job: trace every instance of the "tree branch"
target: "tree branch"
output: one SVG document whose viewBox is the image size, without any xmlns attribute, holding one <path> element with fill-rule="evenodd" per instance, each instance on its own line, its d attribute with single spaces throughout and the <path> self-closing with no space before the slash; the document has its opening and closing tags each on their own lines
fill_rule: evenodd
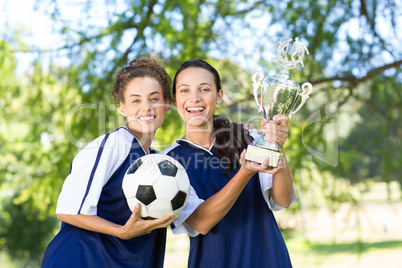
<svg viewBox="0 0 402 268">
<path fill-rule="evenodd" d="M 235 13 L 238 15 L 243 15 L 248 13 L 253 10 L 257 8 L 262 4 L 266 3 L 266 1 L 264 0 L 256 2 L 252 5 L 252 6 L 246 9 L 241 10 Z"/>
<path fill-rule="evenodd" d="M 253 95 L 249 93 L 247 96 L 241 99 L 236 100 L 234 101 L 221 106 L 221 108 L 230 108 L 235 106 L 246 101 L 252 100 L 254 97 Z"/>
<path fill-rule="evenodd" d="M 153 0 L 149 3 L 148 10 L 148 11 L 141 25 L 141 29 L 138 29 L 138 32 L 132 43 L 129 46 L 124 53 L 120 58 L 116 60 L 112 70 L 109 71 L 107 76 L 102 80 L 105 81 L 109 81 L 112 77 L 116 69 L 118 68 L 127 61 L 128 55 L 131 52 L 134 45 L 139 39 L 144 37 L 144 30 L 147 25 L 149 25 L 150 18 L 153 13 L 153 8 L 154 6 L 157 2 L 157 0 Z"/>
<path fill-rule="evenodd" d="M 349 82 L 355 84 L 357 84 L 363 82 L 388 69 L 392 68 L 396 68 L 402 65 L 402 60 L 400 60 L 392 63 L 381 66 L 371 70 L 364 76 L 360 78 L 358 78 L 354 76 L 348 76 L 342 77 L 338 76 L 326 78 L 319 79 L 310 83 L 314 85 L 316 85 L 327 82 L 336 81 L 340 81 Z"/>
<path fill-rule="evenodd" d="M 370 26 L 370 28 L 375 37 L 377 37 L 380 42 L 383 49 L 389 52 L 392 57 L 393 55 L 387 48 L 387 43 L 378 33 L 375 28 L 376 28 L 375 22 L 376 12 L 376 4 L 375 0 L 372 4 L 373 13 L 371 18 L 368 12 L 367 7 L 365 0 L 360 0 L 360 11 L 361 15 L 365 17 L 367 21 Z"/>
<path fill-rule="evenodd" d="M 316 85 L 327 82 L 336 81 L 341 81 L 348 82 L 354 85 L 354 86 L 365 81 L 386 70 L 391 68 L 395 68 L 400 66 L 401 64 L 402 66 L 402 60 L 400 60 L 374 69 L 370 71 L 364 76 L 360 78 L 354 77 L 356 76 L 337 77 L 325 78 L 321 79 L 311 82 L 311 84 Z M 247 101 L 252 100 L 254 96 L 251 94 L 249 94 L 245 97 L 226 104 L 221 107 L 224 108 L 230 108 L 239 104 L 240 103 Z M 348 97 L 354 96 L 357 100 L 358 99 L 360 98 L 354 94 L 350 91 L 348 95 Z M 363 101 L 368 102 L 372 107 L 374 103 L 371 103 L 367 100 Z M 374 109 L 377 110 L 378 112 L 378 109 Z"/>
</svg>

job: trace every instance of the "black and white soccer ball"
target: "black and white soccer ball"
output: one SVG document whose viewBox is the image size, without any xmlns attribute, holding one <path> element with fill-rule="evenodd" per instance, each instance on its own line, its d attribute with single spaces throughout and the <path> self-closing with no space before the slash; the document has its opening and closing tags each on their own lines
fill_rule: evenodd
<svg viewBox="0 0 402 268">
<path fill-rule="evenodd" d="M 163 154 L 149 154 L 138 159 L 130 165 L 123 179 L 122 185 L 123 191 L 129 207 L 132 211 L 137 203 L 141 203 L 141 208 L 140 217 L 147 219 L 158 218 L 173 212 L 175 216 L 183 209 L 188 199 L 190 191 L 190 182 L 186 171 L 180 163 L 171 157 Z"/>
</svg>

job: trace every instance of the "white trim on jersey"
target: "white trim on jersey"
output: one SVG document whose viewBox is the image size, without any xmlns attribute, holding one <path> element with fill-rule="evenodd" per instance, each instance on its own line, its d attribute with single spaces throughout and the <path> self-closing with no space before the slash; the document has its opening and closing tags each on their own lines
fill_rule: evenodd
<svg viewBox="0 0 402 268">
<path fill-rule="evenodd" d="M 189 235 L 193 237 L 197 236 L 200 233 L 190 225 L 185 222 L 190 215 L 195 211 L 200 204 L 204 202 L 204 200 L 199 198 L 196 192 L 190 184 L 190 192 L 188 200 L 182 211 L 178 214 L 180 216 L 172 224 L 172 231 L 175 235 L 184 233 Z M 170 151 L 180 145 L 175 143 L 160 153 L 166 155 Z"/>
<path fill-rule="evenodd" d="M 103 187 L 118 168 L 124 161 L 130 152 L 131 144 L 135 136 L 128 132 L 126 128 L 121 127 L 108 135 L 103 147 L 101 147 L 103 140 L 107 135 L 100 136 L 90 143 L 77 154 L 72 163 L 71 172 L 67 177 L 64 183 L 57 203 L 56 214 L 66 214 L 75 215 L 79 213 L 87 215 L 97 215 L 97 205 Z"/>
<path fill-rule="evenodd" d="M 173 226 L 172 231 L 175 234 L 182 234 L 184 233 L 189 235 L 193 237 L 197 236 L 200 233 L 190 225 L 185 222 L 190 215 L 195 211 L 200 204 L 204 202 L 204 200 L 200 199 L 196 193 L 196 192 L 191 185 L 190 188 L 190 192 L 188 200 L 185 206 L 182 211 L 180 211 L 178 219 L 177 219 L 173 222 Z"/>
<path fill-rule="evenodd" d="M 204 201 L 198 201 L 201 200 L 198 196 L 195 190 L 191 187 L 190 195 L 189 200 L 190 202 L 190 198 L 195 197 L 194 201 L 187 203 L 185 207 L 180 213 L 184 213 L 182 214 L 185 215 L 185 218 L 181 217 L 179 213 L 179 219 L 173 222 L 173 226 L 172 231 L 175 234 L 180 234 L 185 233 L 191 236 L 196 236 L 200 233 L 184 221 L 191 215 L 191 213 Z M 269 194 L 269 189 L 272 188 L 272 182 L 273 176 L 268 173 L 263 173 L 259 173 L 260 188 L 262 192 L 264 199 L 270 210 L 275 211 L 283 210 L 285 208 L 277 204 L 276 204 Z M 181 145 L 176 142 L 176 143 L 172 145 L 160 153 L 166 154 Z M 196 146 L 208 152 L 212 155 L 210 151 L 191 142 L 183 139 L 177 139 L 187 142 Z M 293 199 L 291 203 L 292 205 L 296 200 L 296 193 L 294 183 L 293 186 Z M 189 204 L 190 204 L 197 204 L 193 206 L 188 208 Z"/>
<path fill-rule="evenodd" d="M 215 139 L 214 141 L 211 145 L 209 149 L 207 149 L 190 141 L 188 140 L 182 139 L 178 139 L 178 141 L 184 141 L 188 143 L 193 145 L 194 146 L 199 148 L 207 152 L 211 155 L 213 155 L 213 152 L 212 154 L 211 150 L 215 143 Z"/>
</svg>

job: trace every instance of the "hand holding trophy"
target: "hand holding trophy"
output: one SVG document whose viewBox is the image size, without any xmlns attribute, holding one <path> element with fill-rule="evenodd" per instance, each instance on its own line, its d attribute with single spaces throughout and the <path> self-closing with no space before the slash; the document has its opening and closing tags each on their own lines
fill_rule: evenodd
<svg viewBox="0 0 402 268">
<path fill-rule="evenodd" d="M 288 50 L 292 39 L 277 43 L 277 58 L 284 69 L 278 74 L 268 77 L 264 79 L 264 75 L 260 71 L 253 74 L 253 92 L 255 100 L 259 108 L 258 112 L 263 111 L 265 119 L 272 120 L 275 115 L 282 114 L 288 116 L 289 119 L 301 108 L 309 97 L 312 90 L 312 85 L 306 82 L 301 86 L 290 77 L 289 69 L 294 69 L 299 62 L 304 68 L 303 61 L 304 53 L 310 54 L 306 47 L 300 42 L 297 36 L 289 53 Z M 274 168 L 277 167 L 279 159 L 282 157 L 282 150 L 281 146 L 267 139 L 264 133 L 254 140 L 252 145 L 248 145 L 245 159 L 253 162 L 262 163 L 266 157 L 270 157 L 269 165 Z M 260 102 L 258 96 L 258 88 L 261 87 Z M 296 106 L 300 99 L 300 104 Z M 290 54 L 290 60 L 288 57 Z"/>
</svg>

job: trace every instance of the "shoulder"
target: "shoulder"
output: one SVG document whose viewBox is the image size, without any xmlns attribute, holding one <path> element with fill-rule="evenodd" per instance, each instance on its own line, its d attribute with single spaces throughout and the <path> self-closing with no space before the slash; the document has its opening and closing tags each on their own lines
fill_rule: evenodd
<svg viewBox="0 0 402 268">
<path fill-rule="evenodd" d="M 77 155 L 77 157 L 82 157 L 86 158 L 90 155 L 117 155 L 127 154 L 130 147 L 131 147 L 131 143 L 134 138 L 129 136 L 133 134 L 130 134 L 125 128 L 121 127 L 114 131 L 100 136 L 92 141 L 83 148 L 80 151 Z"/>
<path fill-rule="evenodd" d="M 110 133 L 106 134 L 106 140 L 104 141 L 105 145 L 105 149 L 110 152 L 116 153 L 119 155 L 126 155 L 129 153 L 130 149 L 132 146 L 133 141 L 137 141 L 135 137 L 127 128 L 123 127 L 119 127 L 114 131 Z"/>
<path fill-rule="evenodd" d="M 176 143 L 172 145 L 166 149 L 161 152 L 161 153 L 169 156 L 173 158 L 186 168 L 187 172 L 189 172 L 189 170 L 192 165 L 191 163 L 193 163 L 195 159 L 194 154 L 195 156 L 195 152 L 188 148 L 189 147 L 184 146 L 177 142 Z"/>
<path fill-rule="evenodd" d="M 114 131 L 100 136 L 93 140 L 84 147 L 81 149 L 89 149 L 98 148 L 104 146 L 106 145 L 104 144 L 117 145 L 130 145 L 133 139 L 134 138 L 129 135 L 133 136 L 133 135 L 129 133 L 127 129 L 123 127 L 119 127 Z"/>
<path fill-rule="evenodd" d="M 180 140 L 178 140 L 178 141 L 160 153 L 165 154 L 177 159 L 183 158 L 185 159 L 190 158 L 195 155 L 195 151 L 191 149 L 191 148 L 187 146 L 183 146 L 180 142 Z"/>
<path fill-rule="evenodd" d="M 123 127 L 119 127 L 114 131 L 110 133 L 109 132 L 109 136 L 110 144 L 122 147 L 130 147 L 134 139 L 136 139 L 135 137 L 127 128 Z"/>
<path fill-rule="evenodd" d="M 176 151 L 180 149 L 181 145 L 176 142 L 161 152 L 159 153 L 163 154 L 168 155 L 171 153 Z"/>
</svg>

